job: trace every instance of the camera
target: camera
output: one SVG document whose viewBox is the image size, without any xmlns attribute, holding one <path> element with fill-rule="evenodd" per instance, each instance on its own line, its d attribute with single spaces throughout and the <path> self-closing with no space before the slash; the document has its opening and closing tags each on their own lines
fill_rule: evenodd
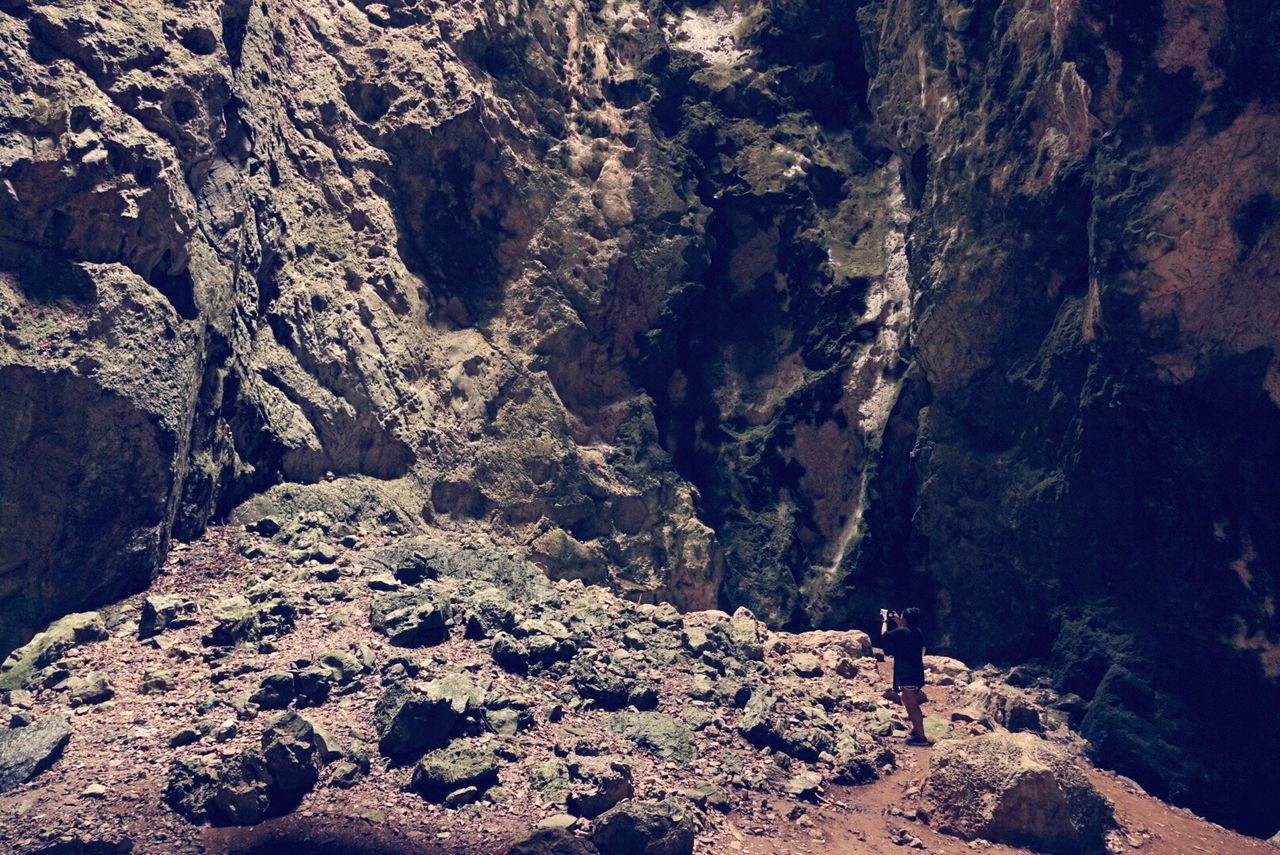
<svg viewBox="0 0 1280 855">
<path fill-rule="evenodd" d="M 880 612 L 882 619 L 887 619 L 890 613 L 888 609 L 882 608 Z"/>
</svg>

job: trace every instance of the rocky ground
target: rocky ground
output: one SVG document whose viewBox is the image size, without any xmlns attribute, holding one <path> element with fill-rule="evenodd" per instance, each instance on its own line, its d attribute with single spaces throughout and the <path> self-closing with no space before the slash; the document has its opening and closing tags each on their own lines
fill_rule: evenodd
<svg viewBox="0 0 1280 855">
<path fill-rule="evenodd" d="M 1144 795 L 1129 781 L 1089 768 L 1069 725 L 1081 702 L 1026 683 L 1024 676 L 931 656 L 927 726 L 935 747 L 908 748 L 900 710 L 884 699 L 889 666 L 861 631 L 773 633 L 746 611 L 678 613 L 669 606 L 638 605 L 579 582 L 549 582 L 533 565 L 482 546 L 350 531 L 320 515 L 211 529 L 200 541 L 175 551 L 153 590 L 97 612 L 64 617 L 1 667 L 0 847 L 3 851 L 472 852 L 512 852 L 642 852 L 1015 851 L 1016 843 L 1065 851 L 1267 851 L 1267 844 L 1239 837 Z"/>
</svg>

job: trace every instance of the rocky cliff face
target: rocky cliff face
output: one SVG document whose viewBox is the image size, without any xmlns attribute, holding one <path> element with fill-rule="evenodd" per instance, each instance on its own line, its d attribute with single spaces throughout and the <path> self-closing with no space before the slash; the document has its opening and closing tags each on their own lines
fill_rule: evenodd
<svg viewBox="0 0 1280 855">
<path fill-rule="evenodd" d="M 913 358 L 930 397 L 915 419 L 908 550 L 914 590 L 933 593 L 947 643 L 973 656 L 1006 659 L 1043 654 L 1049 679 L 1091 701 L 1081 726 L 1099 755 L 1166 796 L 1261 833 L 1275 821 L 1252 782 L 1276 783 L 1277 738 L 1265 721 L 1277 701 L 1277 483 L 1269 475 L 1280 450 L 1274 288 L 1280 121 L 1275 105 L 1274 7 L 1248 3 L 1091 3 L 947 4 L 886 2 L 859 10 L 873 76 L 869 99 L 904 163 L 915 210 L 907 243 L 916 293 Z"/>
<path fill-rule="evenodd" d="M 1274 10 L 1262 2 L 1198 0 L 1112 4 L 1082 2 L 572 2 L 56 2 L 0 0 L 0 651 L 17 646 L 54 616 L 146 587 L 173 537 L 190 538 L 237 507 L 329 510 L 402 531 L 425 528 L 520 546 L 553 576 L 612 584 L 637 600 L 669 600 L 683 608 L 746 605 L 778 627 L 857 626 L 889 599 L 917 598 L 933 613 L 939 646 L 969 657 L 1042 662 L 1031 676 L 1083 697 L 1079 725 L 1102 759 L 1164 795 L 1256 832 L 1274 832 L 1265 797 L 1280 751 L 1266 716 L 1280 698 L 1275 614 L 1277 408 L 1275 248 L 1280 189 Z"/>
</svg>

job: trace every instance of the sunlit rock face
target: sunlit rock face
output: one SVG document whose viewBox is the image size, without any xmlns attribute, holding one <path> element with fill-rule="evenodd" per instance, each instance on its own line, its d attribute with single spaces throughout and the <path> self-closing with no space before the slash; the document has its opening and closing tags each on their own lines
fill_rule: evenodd
<svg viewBox="0 0 1280 855">
<path fill-rule="evenodd" d="M 635 598 L 695 607 L 744 602 L 777 624 L 821 621 L 862 537 L 870 471 L 902 380 L 910 300 L 904 232 L 908 220 L 895 154 L 872 131 L 853 9 L 837 3 L 819 11 L 737 4 L 674 8 L 654 3 L 297 3 L 77 4 L 8 2 L 0 16 L 4 69 L 0 212 L 5 330 L 0 357 L 4 381 L 1 597 L 9 614 L 0 646 L 13 647 L 54 615 L 145 586 L 172 536 L 186 537 L 266 489 L 269 501 L 326 501 L 344 492 L 375 525 L 477 533 L 523 549 L 552 575 L 615 584 Z"/>
<path fill-rule="evenodd" d="M 488 539 L 527 554 L 551 575 L 613 585 L 634 599 L 695 608 L 745 605 L 776 626 L 866 626 L 881 606 L 917 601 L 929 612 L 934 646 L 976 659 L 1043 661 L 1044 678 L 1090 702 L 1081 724 L 1100 757 L 1157 791 L 1250 830 L 1267 832 L 1280 748 L 1267 716 L 1280 699 L 1275 615 L 1278 490 L 1276 231 L 1280 192 L 1275 9 L 1265 2 L 855 2 L 489 2 L 82 2 L 0 1 L 0 652 L 21 643 L 53 617 L 145 587 L 173 539 L 195 536 L 210 520 L 320 507 L 386 530 Z"/>
</svg>

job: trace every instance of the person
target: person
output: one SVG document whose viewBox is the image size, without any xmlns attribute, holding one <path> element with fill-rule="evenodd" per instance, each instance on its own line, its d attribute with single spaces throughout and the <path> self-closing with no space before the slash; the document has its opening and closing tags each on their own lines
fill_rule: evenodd
<svg viewBox="0 0 1280 855">
<path fill-rule="evenodd" d="M 913 607 L 904 610 L 900 613 L 882 610 L 882 645 L 885 652 L 893 657 L 893 692 L 900 697 L 912 726 L 912 733 L 906 742 L 910 745 L 931 745 L 925 734 L 921 705 L 924 700 L 923 686 L 925 681 L 923 660 L 924 640 L 921 628 L 921 611 Z"/>
</svg>

